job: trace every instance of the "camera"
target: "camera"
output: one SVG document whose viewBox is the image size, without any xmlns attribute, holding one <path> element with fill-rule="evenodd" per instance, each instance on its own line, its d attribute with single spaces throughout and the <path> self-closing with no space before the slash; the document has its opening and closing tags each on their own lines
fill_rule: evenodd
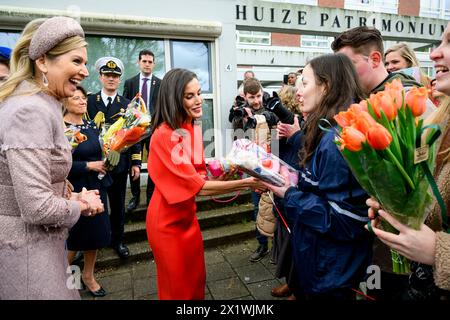
<svg viewBox="0 0 450 320">
<path fill-rule="evenodd" d="M 282 123 L 290 124 L 294 124 L 294 120 L 295 114 L 289 110 L 285 107 L 283 105 L 277 93 L 274 90 L 272 98 L 267 99 L 266 103 L 264 103 L 265 108 L 276 115 Z"/>
<path fill-rule="evenodd" d="M 244 108 L 247 107 L 248 107 L 248 105 L 246 101 L 243 97 L 239 96 L 238 95 L 235 99 L 235 107 L 234 105 L 232 109 L 233 111 L 233 116 L 236 117 L 240 117 L 242 118 L 246 116 L 247 114 Z"/>
</svg>

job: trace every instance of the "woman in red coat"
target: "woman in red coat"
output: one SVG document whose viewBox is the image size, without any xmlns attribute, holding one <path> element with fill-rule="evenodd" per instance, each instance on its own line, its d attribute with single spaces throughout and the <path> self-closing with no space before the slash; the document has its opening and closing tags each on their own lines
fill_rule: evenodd
<svg viewBox="0 0 450 320">
<path fill-rule="evenodd" d="M 217 195 L 250 188 L 265 188 L 258 180 L 251 178 L 235 181 L 205 181 L 206 173 L 201 128 L 193 122 L 201 118 L 203 99 L 199 82 L 194 72 L 183 69 L 173 69 L 167 73 L 161 83 L 153 124 L 153 132 L 150 145 L 149 160 L 149 173 L 155 184 L 155 189 L 148 208 L 146 222 L 147 234 L 153 253 L 157 269 L 159 299 L 190 300 L 204 300 L 206 275 L 204 257 L 203 241 L 196 215 L 196 207 L 195 196 L 200 195 Z"/>
</svg>

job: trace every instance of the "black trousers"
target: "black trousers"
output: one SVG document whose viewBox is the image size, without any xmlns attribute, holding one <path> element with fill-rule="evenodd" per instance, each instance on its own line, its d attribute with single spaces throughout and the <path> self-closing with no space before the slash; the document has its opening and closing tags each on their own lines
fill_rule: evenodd
<svg viewBox="0 0 450 320">
<path fill-rule="evenodd" d="M 111 176 L 113 180 L 112 185 L 108 187 L 107 191 L 110 207 L 111 240 L 111 246 L 115 246 L 122 242 L 124 234 L 125 212 L 125 201 L 127 178 L 128 172 L 124 171 L 119 173 L 112 173 Z"/>
<path fill-rule="evenodd" d="M 130 170 L 129 178 L 131 189 L 132 196 L 136 199 L 140 200 L 140 177 L 137 179 L 133 181 Z M 149 203 L 154 190 L 155 186 L 149 174 L 148 175 L 146 191 L 146 201 L 147 207 Z M 148 138 L 141 141 L 141 150 L 144 151 L 144 146 L 149 152 L 149 138 Z"/>
</svg>

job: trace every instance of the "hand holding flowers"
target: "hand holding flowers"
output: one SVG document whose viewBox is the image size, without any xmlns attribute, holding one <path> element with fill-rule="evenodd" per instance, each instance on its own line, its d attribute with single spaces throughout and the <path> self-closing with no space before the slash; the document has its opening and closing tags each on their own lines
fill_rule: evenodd
<svg viewBox="0 0 450 320">
<path fill-rule="evenodd" d="M 399 80 L 395 80 L 387 85 L 385 90 L 371 95 L 368 99 L 352 105 L 347 111 L 338 113 L 334 118 L 341 128 L 336 142 L 339 146 L 344 157 L 363 188 L 372 196 L 378 200 L 382 208 L 391 213 L 397 220 L 413 229 L 419 230 L 425 218 L 425 208 L 432 199 L 428 190 L 430 186 L 429 178 L 434 162 L 434 147 L 433 143 L 439 130 L 433 127 L 425 131 L 423 127 L 423 120 L 419 118 L 426 109 L 426 88 L 413 88 L 406 94 Z M 409 271 L 406 261 L 393 252 L 393 264 L 395 272 L 404 273 Z M 385 229 L 392 232 L 396 231 L 391 225 L 384 225 Z"/>
<path fill-rule="evenodd" d="M 133 145 L 144 139 L 150 135 L 150 124 L 151 118 L 147 111 L 145 104 L 139 93 L 132 100 L 123 114 L 115 123 L 108 127 L 103 125 L 100 136 L 100 141 L 105 159 L 105 165 L 108 171 L 116 166 L 120 160 L 120 153 L 125 151 Z"/>
</svg>

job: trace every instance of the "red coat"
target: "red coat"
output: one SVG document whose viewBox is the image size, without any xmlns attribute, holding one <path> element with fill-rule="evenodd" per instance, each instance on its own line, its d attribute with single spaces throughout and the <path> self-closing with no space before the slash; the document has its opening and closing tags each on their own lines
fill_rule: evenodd
<svg viewBox="0 0 450 320">
<path fill-rule="evenodd" d="M 157 270 L 158 293 L 159 299 L 194 300 L 204 299 L 206 277 L 203 242 L 196 214 L 196 207 L 195 196 L 202 188 L 205 182 L 206 168 L 204 158 L 202 135 L 200 127 L 195 125 L 183 125 L 181 134 L 177 131 L 172 130 L 168 125 L 163 124 L 154 131 L 151 139 L 149 157 L 149 173 L 155 184 L 155 190 L 151 199 L 147 213 L 146 224 L 148 239 L 153 252 Z"/>
</svg>

